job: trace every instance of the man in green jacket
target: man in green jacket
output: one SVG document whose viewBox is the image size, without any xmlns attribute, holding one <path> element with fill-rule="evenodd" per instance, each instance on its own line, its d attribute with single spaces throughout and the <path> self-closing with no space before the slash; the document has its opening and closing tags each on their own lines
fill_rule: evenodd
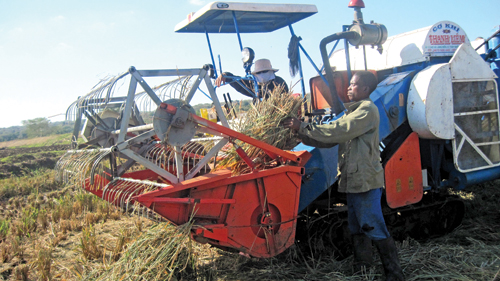
<svg viewBox="0 0 500 281">
<path fill-rule="evenodd" d="M 378 109 L 369 97 L 378 84 L 377 79 L 373 73 L 366 71 L 359 71 L 354 74 L 348 89 L 348 95 L 350 102 L 345 104 L 346 110 L 344 115 L 338 119 L 328 124 L 318 125 L 300 122 L 297 118 L 288 118 L 283 121 L 283 126 L 295 130 L 304 144 L 317 147 L 331 147 L 338 144 L 338 170 L 340 177 L 338 191 L 347 193 L 348 217 L 348 223 L 353 245 L 355 271 L 359 271 L 364 267 L 369 267 L 372 262 L 372 240 L 380 254 L 387 280 L 404 280 L 395 244 L 386 227 L 380 203 L 383 190 L 384 180 L 383 168 L 380 162 L 379 139 L 379 127 L 380 119 Z"/>
</svg>

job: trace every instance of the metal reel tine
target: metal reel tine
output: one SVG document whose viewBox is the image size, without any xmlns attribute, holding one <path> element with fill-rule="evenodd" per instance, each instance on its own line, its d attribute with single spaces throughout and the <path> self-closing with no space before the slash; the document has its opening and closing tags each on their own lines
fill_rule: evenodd
<svg viewBox="0 0 500 281">
<path fill-rule="evenodd" d="M 84 186 L 88 179 L 92 188 L 100 189 L 102 186 L 102 180 L 96 183 L 94 182 L 97 172 L 102 172 L 104 167 L 101 161 L 112 152 L 109 148 L 107 149 L 98 149 L 76 150 L 70 150 L 60 159 L 56 165 L 56 171 L 57 179 L 62 181 L 67 184 L 76 184 Z"/>
</svg>

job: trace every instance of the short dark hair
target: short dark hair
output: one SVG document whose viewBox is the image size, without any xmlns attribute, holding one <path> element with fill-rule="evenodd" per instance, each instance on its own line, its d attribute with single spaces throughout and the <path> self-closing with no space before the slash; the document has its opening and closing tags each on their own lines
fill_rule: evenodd
<svg viewBox="0 0 500 281">
<path fill-rule="evenodd" d="M 368 71 L 358 71 L 353 75 L 358 77 L 360 82 L 365 86 L 368 86 L 369 88 L 369 93 L 371 94 L 376 88 L 378 84 L 378 80 L 374 74 L 372 72 Z"/>
</svg>

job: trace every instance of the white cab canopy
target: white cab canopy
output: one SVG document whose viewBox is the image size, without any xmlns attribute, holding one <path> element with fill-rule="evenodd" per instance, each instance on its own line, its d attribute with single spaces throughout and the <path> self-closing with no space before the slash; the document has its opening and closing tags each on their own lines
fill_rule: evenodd
<svg viewBox="0 0 500 281">
<path fill-rule="evenodd" d="M 175 26 L 175 32 L 212 33 L 236 33 L 234 22 L 235 17 L 238 24 L 238 31 L 241 33 L 270 32 L 292 24 L 317 13 L 317 9 L 315 5 L 309 4 L 274 4 L 256 3 L 234 2 L 211 2 L 198 11 L 194 13 L 189 14 L 186 19 Z"/>
</svg>

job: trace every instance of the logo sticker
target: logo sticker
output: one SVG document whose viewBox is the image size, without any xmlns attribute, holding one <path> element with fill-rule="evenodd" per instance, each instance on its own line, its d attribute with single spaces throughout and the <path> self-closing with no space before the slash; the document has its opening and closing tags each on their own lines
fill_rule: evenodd
<svg viewBox="0 0 500 281">
<path fill-rule="evenodd" d="M 229 8 L 229 4 L 225 3 L 217 3 L 217 8 L 222 9 Z"/>
<path fill-rule="evenodd" d="M 427 55 L 436 56 L 452 56 L 453 54 L 460 45 L 464 43 L 468 43 L 469 41 L 464 31 L 456 24 L 452 22 L 445 21 L 439 22 L 432 27 L 429 31 L 422 49 Z"/>
</svg>

